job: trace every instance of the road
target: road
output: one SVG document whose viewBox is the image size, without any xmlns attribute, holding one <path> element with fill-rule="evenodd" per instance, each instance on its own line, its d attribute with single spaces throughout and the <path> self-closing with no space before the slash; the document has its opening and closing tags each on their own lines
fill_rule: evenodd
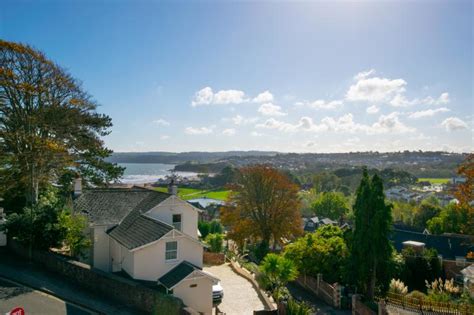
<svg viewBox="0 0 474 315">
<path fill-rule="evenodd" d="M 24 308 L 26 314 L 41 315 L 62 315 L 66 314 L 71 315 L 84 315 L 97 314 L 81 307 L 61 300 L 53 296 L 13 282 L 0 278 L 0 314 L 5 314 L 14 308 L 19 306 Z"/>
</svg>

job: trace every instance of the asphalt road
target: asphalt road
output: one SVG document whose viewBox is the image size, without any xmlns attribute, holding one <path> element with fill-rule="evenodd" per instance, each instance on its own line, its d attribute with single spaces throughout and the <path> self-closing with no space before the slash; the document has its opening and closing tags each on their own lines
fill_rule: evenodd
<svg viewBox="0 0 474 315">
<path fill-rule="evenodd" d="M 86 315 L 95 314 L 80 307 L 64 301 L 45 293 L 0 278 L 0 314 L 5 314 L 16 307 L 23 307 L 26 314 L 39 315 L 62 315 L 66 314 L 71 315 Z"/>
</svg>

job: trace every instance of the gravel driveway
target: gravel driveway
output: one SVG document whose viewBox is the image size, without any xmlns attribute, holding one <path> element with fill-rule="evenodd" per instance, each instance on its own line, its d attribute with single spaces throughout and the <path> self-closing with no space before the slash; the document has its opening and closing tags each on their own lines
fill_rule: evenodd
<svg viewBox="0 0 474 315">
<path fill-rule="evenodd" d="M 213 274 L 221 280 L 221 285 L 224 290 L 224 297 L 222 302 L 219 306 L 219 309 L 227 315 L 253 315 L 253 310 L 263 310 L 264 306 L 252 285 L 249 281 L 235 273 L 231 268 L 228 263 L 217 266 L 204 267 L 204 270 Z"/>
</svg>

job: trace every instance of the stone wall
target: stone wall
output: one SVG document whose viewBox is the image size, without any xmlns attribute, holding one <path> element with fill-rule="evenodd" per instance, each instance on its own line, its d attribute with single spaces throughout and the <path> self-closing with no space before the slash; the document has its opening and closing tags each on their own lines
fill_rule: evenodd
<svg viewBox="0 0 474 315">
<path fill-rule="evenodd" d="M 221 265 L 225 263 L 225 254 L 223 253 L 218 253 L 208 252 L 204 251 L 203 256 L 203 260 L 204 264 L 211 265 Z"/>
<path fill-rule="evenodd" d="M 156 290 L 142 285 L 137 282 L 118 276 L 95 269 L 91 269 L 90 266 L 63 256 L 43 251 L 32 251 L 30 258 L 29 251 L 14 241 L 10 241 L 8 244 L 9 249 L 18 255 L 28 258 L 41 265 L 48 270 L 63 276 L 65 280 L 75 284 L 87 290 L 96 294 L 128 305 L 131 307 L 147 313 L 157 312 L 159 314 L 193 314 L 186 310 L 182 310 L 183 305 L 181 301 L 171 296 L 165 295 Z"/>
</svg>

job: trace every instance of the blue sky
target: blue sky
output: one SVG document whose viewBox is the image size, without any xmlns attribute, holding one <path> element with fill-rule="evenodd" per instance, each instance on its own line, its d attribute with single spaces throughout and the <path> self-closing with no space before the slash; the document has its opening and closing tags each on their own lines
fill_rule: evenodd
<svg viewBox="0 0 474 315">
<path fill-rule="evenodd" d="M 82 81 L 84 87 L 101 105 L 99 110 L 111 116 L 114 124 L 111 135 L 105 138 L 106 144 L 115 151 L 274 150 L 289 152 L 320 152 L 424 150 L 473 151 L 473 1 L 384 1 L 348 2 L 336 1 L 296 2 L 138 1 L 4 1 L 0 13 L 0 38 L 33 45 Z"/>
</svg>

